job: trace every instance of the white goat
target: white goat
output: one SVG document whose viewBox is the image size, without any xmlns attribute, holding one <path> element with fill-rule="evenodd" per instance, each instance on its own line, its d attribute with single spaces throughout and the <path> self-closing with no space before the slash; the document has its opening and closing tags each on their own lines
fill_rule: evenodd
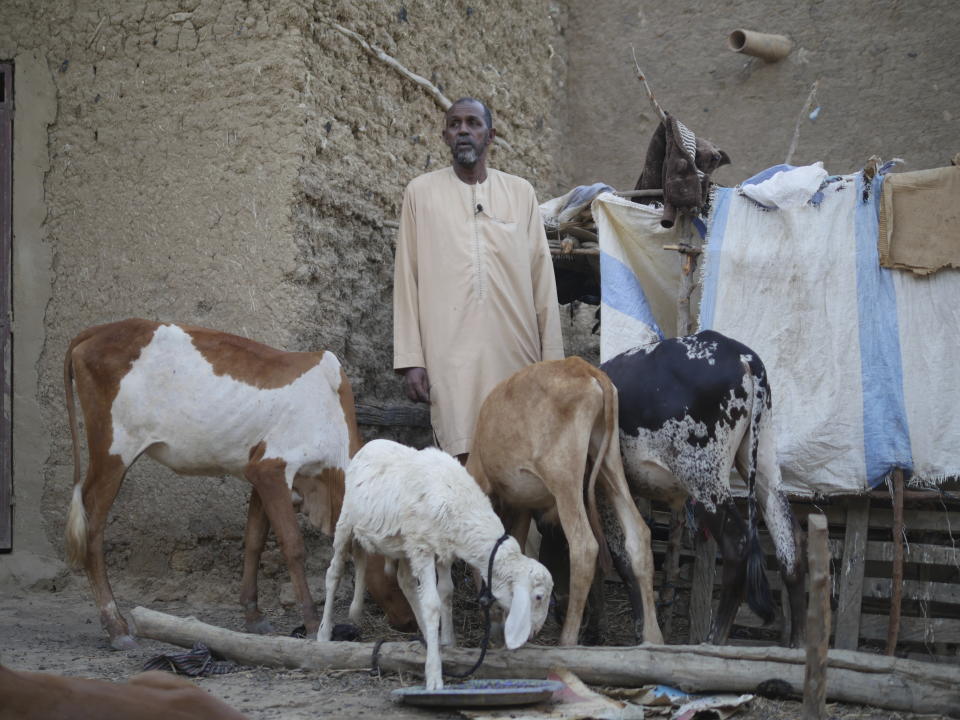
<svg viewBox="0 0 960 720">
<path fill-rule="evenodd" d="M 419 451 L 388 440 L 373 440 L 354 456 L 346 471 L 344 500 L 333 543 L 334 553 L 326 575 L 326 600 L 317 640 L 330 641 L 335 592 L 344 568 L 346 550 L 352 547 L 356 584 L 349 614 L 355 623 L 362 615 L 366 553 L 378 553 L 397 561 L 397 580 L 415 614 L 426 644 L 425 683 L 429 691 L 443 688 L 439 645 L 454 645 L 451 566 L 458 557 L 486 577 L 490 555 L 505 530 L 483 491 L 454 457 L 432 447 Z M 553 582 L 548 570 L 537 561 L 525 556 L 512 536 L 501 544 L 494 557 L 491 590 L 495 599 L 508 613 L 504 628 L 505 645 L 510 649 L 518 648 L 540 630 L 546 618 Z"/>
</svg>

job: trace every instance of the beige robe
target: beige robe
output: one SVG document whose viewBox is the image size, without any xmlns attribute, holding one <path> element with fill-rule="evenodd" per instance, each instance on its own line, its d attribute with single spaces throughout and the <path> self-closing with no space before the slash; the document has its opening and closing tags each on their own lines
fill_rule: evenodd
<svg viewBox="0 0 960 720">
<path fill-rule="evenodd" d="M 396 253 L 394 296 L 394 368 L 426 367 L 431 385 L 431 420 L 439 446 L 450 454 L 469 452 L 480 405 L 494 386 L 528 364 L 564 357 L 553 268 L 534 190 L 528 181 L 490 168 L 483 184 L 467 185 L 449 167 L 415 178 L 405 190 Z"/>
</svg>

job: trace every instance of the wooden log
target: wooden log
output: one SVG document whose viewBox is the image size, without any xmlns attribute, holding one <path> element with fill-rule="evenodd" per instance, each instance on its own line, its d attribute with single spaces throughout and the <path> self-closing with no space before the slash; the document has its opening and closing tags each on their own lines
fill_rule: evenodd
<svg viewBox="0 0 960 720">
<path fill-rule="evenodd" d="M 555 666 L 565 667 L 587 683 L 631 687 L 653 684 L 669 684 L 689 692 L 755 692 L 759 683 L 776 677 L 798 695 L 802 692 L 805 660 L 805 651 L 778 647 L 760 648 L 720 646 L 659 646 L 647 645 L 632 647 L 549 647 L 528 645 L 514 651 L 490 650 L 477 675 L 483 678 L 543 678 Z M 828 653 L 829 671 L 826 694 L 829 700 L 918 713 L 938 713 L 960 718 L 960 667 L 836 650 Z M 193 618 L 180 618 L 137 606 L 132 612 L 137 635 L 189 648 L 199 640 L 216 653 L 242 664 L 320 670 L 370 668 L 373 643 L 323 643 L 286 637 L 268 637 L 245 634 L 214 627 Z M 389 642 L 379 648 L 379 665 L 384 671 L 422 673 L 425 655 L 419 642 Z M 465 672 L 476 660 L 478 648 L 443 648 L 443 659 L 446 670 Z"/>
<path fill-rule="evenodd" d="M 431 427 L 429 410 L 424 407 L 402 405 L 380 406 L 361 404 L 356 404 L 357 423 L 361 425 L 388 426 Z"/>
<path fill-rule="evenodd" d="M 552 249 L 550 251 L 552 255 L 558 256 L 569 255 L 578 255 L 599 256 L 600 252 L 598 248 L 583 248 L 575 249 L 565 252 L 560 249 Z"/>
<path fill-rule="evenodd" d="M 870 499 L 866 497 L 857 497 L 850 501 L 847 508 L 846 527 L 840 584 L 836 635 L 834 646 L 840 649 L 856 650 L 859 642 L 859 630 L 867 538 L 870 510 Z"/>
<path fill-rule="evenodd" d="M 904 530 L 903 517 L 903 503 L 904 483 L 903 470 L 897 468 L 893 473 L 894 494 L 893 503 L 894 522 L 892 527 L 894 551 L 892 562 L 892 578 L 889 622 L 886 649 L 886 655 L 894 655 L 897 643 L 900 623 L 904 562 L 903 539 Z"/>
<path fill-rule="evenodd" d="M 806 628 L 806 662 L 802 714 L 804 720 L 822 720 L 826 719 L 827 659 L 831 624 L 830 587 L 830 558 L 827 545 L 828 527 L 826 518 L 822 515 L 811 515 L 808 519 L 808 547 L 809 595 Z"/>
</svg>

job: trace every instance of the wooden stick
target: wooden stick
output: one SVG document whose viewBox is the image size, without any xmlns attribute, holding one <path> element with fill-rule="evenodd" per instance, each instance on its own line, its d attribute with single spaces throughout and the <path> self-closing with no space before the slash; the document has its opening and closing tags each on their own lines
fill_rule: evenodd
<svg viewBox="0 0 960 720">
<path fill-rule="evenodd" d="M 579 226 L 572 225 L 565 228 L 563 232 L 583 241 L 594 242 L 599 242 L 598 234 Z"/>
<path fill-rule="evenodd" d="M 617 191 L 613 193 L 615 196 L 624 198 L 647 197 L 663 197 L 663 189 L 645 189 L 643 190 Z"/>
<path fill-rule="evenodd" d="M 666 250 L 673 250 L 685 254 L 696 256 L 702 254 L 702 249 L 685 243 L 681 243 L 677 244 L 670 244 L 661 246 Z"/>
<path fill-rule="evenodd" d="M 798 144 L 801 124 L 804 116 L 809 110 L 816 96 L 816 92 L 819 84 L 819 78 L 813 83 L 807 98 L 798 115 L 793 136 L 790 143 L 784 163 L 789 165 Z"/>
<path fill-rule="evenodd" d="M 599 248 L 580 248 L 574 249 L 565 252 L 560 249 L 551 249 L 551 254 L 559 256 L 568 255 L 576 255 L 599 256 L 600 252 Z"/>
<path fill-rule="evenodd" d="M 361 425 L 384 426 L 431 427 L 429 409 L 422 406 L 394 405 L 384 407 L 372 405 L 356 404 L 356 411 L 357 422 Z"/>
<path fill-rule="evenodd" d="M 903 514 L 904 476 L 903 470 L 898 468 L 893 473 L 894 494 L 893 503 L 893 541 L 894 551 L 892 563 L 892 575 L 890 609 L 886 651 L 886 655 L 894 655 L 898 639 L 901 613 L 901 607 L 903 584 L 904 562 L 903 535 L 904 531 Z"/>
<path fill-rule="evenodd" d="M 859 637 L 862 599 L 864 588 L 865 561 L 870 510 L 870 497 L 862 496 L 851 499 L 847 505 L 844 546 L 840 577 L 837 621 L 834 646 L 840 649 L 856 650 L 859 645 Z"/>
<path fill-rule="evenodd" d="M 655 111 L 662 122 L 666 123 L 667 121 L 665 112 L 659 104 L 655 97 L 651 87 L 647 82 L 645 74 L 639 66 L 636 55 L 635 48 L 631 48 L 632 51 L 638 78 L 644 86 L 650 101 L 653 106 Z"/>
<path fill-rule="evenodd" d="M 783 681 L 795 695 L 802 693 L 805 657 L 804 651 L 777 647 L 687 646 L 644 645 L 633 647 L 551 647 L 527 645 L 515 651 L 489 650 L 477 676 L 492 678 L 543 678 L 555 666 L 565 667 L 587 683 L 633 687 L 649 684 L 669 684 L 689 692 L 755 692 L 758 684 L 773 677 Z M 828 654 L 827 699 L 918 713 L 939 713 L 960 718 L 960 667 L 836 650 Z M 243 664 L 321 670 L 370 668 L 374 643 L 323 642 L 276 636 L 266 637 L 235 632 L 208 625 L 194 618 L 180 618 L 137 606 L 132 612 L 137 635 L 189 648 L 199 640 L 216 653 Z M 422 673 L 425 658 L 422 646 L 415 642 L 387 642 L 379 648 L 379 665 L 384 671 Z M 443 648 L 444 668 L 463 672 L 475 662 L 478 648 Z"/>
<path fill-rule="evenodd" d="M 831 620 L 828 533 L 827 519 L 822 513 L 808 516 L 808 543 L 809 595 L 806 630 L 807 641 L 806 650 L 806 668 L 804 686 L 802 716 L 804 720 L 822 720 L 826 719 L 827 663 Z"/>
<path fill-rule="evenodd" d="M 678 291 L 678 323 L 677 327 L 678 337 L 684 337 L 692 332 L 692 323 L 690 307 L 691 296 L 696 286 L 695 272 L 699 256 L 702 251 L 684 243 L 677 246 L 668 246 L 682 254 L 680 285 Z"/>
<path fill-rule="evenodd" d="M 362 36 L 331 20 L 320 19 L 342 34 L 358 43 L 368 54 L 392 68 L 404 77 L 420 86 L 432 97 L 445 113 L 452 106 L 452 101 L 443 94 L 435 85 L 425 78 L 409 70 L 399 62 L 380 48 L 365 40 Z M 502 146 L 512 151 L 512 147 L 506 140 L 501 137 L 502 129 L 498 128 L 494 143 Z"/>
</svg>

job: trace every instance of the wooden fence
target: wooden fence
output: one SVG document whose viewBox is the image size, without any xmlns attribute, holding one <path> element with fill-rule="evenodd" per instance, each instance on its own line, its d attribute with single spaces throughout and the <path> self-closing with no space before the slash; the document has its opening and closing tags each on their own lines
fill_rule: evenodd
<svg viewBox="0 0 960 720">
<path fill-rule="evenodd" d="M 831 560 L 833 624 L 831 646 L 840 649 L 856 649 L 882 653 L 891 648 L 900 657 L 960 663 L 960 499 L 955 494 L 932 491 L 906 491 L 902 507 L 902 572 L 896 571 L 895 504 L 890 494 L 885 490 L 854 497 L 824 499 L 815 501 L 795 499 L 790 503 L 804 528 L 808 514 L 823 513 L 828 519 Z M 719 576 L 715 542 L 692 538 L 687 531 L 679 548 L 678 598 L 660 620 L 670 622 L 679 616 L 688 618 L 690 643 L 700 642 L 706 634 L 718 593 Z M 767 627 L 743 604 L 731 634 L 731 644 L 772 644 L 782 642 L 785 627 L 780 580 L 771 542 L 761 525 L 761 544 L 767 556 L 768 576 L 775 596 L 779 597 L 779 620 Z M 655 534 L 654 551 L 658 568 L 666 563 L 670 512 L 655 504 L 649 517 Z M 891 617 L 899 586 L 900 616 L 891 628 Z"/>
</svg>

